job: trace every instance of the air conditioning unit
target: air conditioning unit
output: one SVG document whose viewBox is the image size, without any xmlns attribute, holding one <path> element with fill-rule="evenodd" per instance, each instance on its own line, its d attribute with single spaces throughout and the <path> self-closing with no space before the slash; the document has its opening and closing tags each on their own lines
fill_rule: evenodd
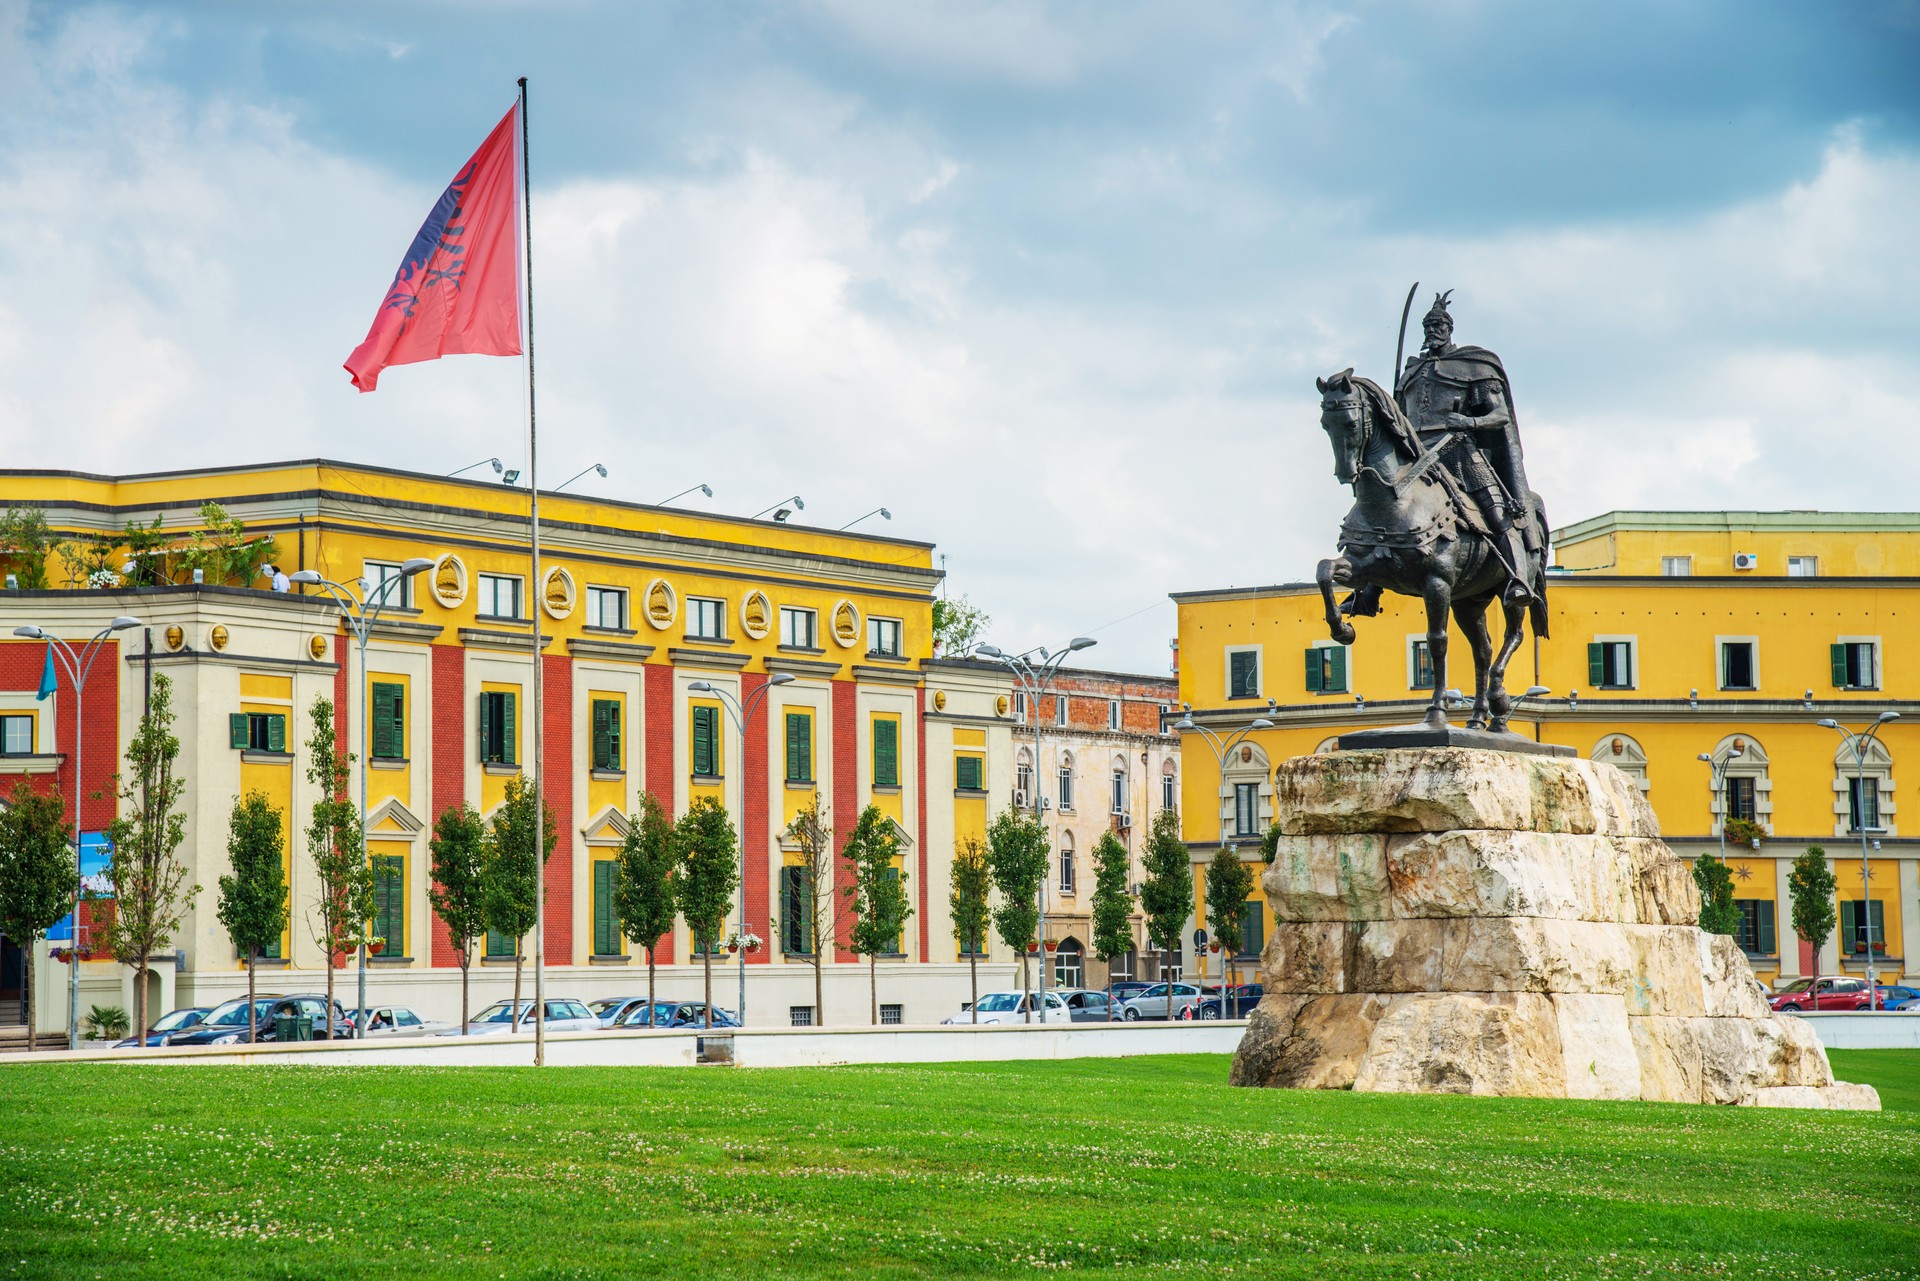
<svg viewBox="0 0 1920 1281">
<path fill-rule="evenodd" d="M 1758 555 L 1750 552 L 1736 552 L 1733 558 L 1733 569 L 1741 571 L 1751 571 L 1758 567 Z"/>
<path fill-rule="evenodd" d="M 1128 813 L 1122 813 L 1115 816 L 1115 821 L 1118 828 L 1123 831 L 1131 829 L 1131 815 Z"/>
<path fill-rule="evenodd" d="M 1015 808 L 1024 809 L 1030 807 L 1030 799 L 1028 793 L 1022 789 L 1015 789 L 1013 793 L 1013 804 Z"/>
</svg>

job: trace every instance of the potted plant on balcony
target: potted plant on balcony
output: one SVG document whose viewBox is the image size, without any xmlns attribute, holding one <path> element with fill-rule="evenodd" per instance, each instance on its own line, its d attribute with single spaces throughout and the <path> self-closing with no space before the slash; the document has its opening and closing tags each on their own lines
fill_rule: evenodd
<svg viewBox="0 0 1920 1281">
<path fill-rule="evenodd" d="M 1758 823 L 1752 820 L 1736 817 L 1725 820 L 1724 833 L 1728 845 L 1745 845 L 1755 850 L 1759 849 L 1767 836 L 1766 830 Z"/>
</svg>

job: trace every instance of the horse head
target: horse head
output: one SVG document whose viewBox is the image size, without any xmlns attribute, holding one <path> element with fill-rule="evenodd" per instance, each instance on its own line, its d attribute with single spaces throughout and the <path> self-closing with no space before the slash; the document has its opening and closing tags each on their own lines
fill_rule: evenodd
<svg viewBox="0 0 1920 1281">
<path fill-rule="evenodd" d="M 1351 485 L 1355 479 L 1367 449 L 1370 427 L 1368 411 L 1363 393 L 1354 381 L 1352 367 L 1326 378 L 1316 378 L 1316 385 L 1322 394 L 1322 425 L 1328 434 L 1334 451 L 1335 475 L 1341 483 Z"/>
</svg>

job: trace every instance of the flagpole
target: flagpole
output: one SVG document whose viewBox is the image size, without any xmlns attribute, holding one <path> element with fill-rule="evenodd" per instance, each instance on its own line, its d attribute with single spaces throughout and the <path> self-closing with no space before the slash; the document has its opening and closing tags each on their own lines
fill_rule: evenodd
<svg viewBox="0 0 1920 1281">
<path fill-rule="evenodd" d="M 544 1066 L 544 893 L 543 688 L 544 680 L 540 614 L 544 593 L 541 577 L 537 449 L 530 186 L 528 155 L 527 77 L 518 78 L 520 103 L 522 200 L 526 283 L 526 358 L 528 389 L 528 462 L 530 501 L 530 540 L 532 577 L 529 604 L 532 627 L 533 676 L 531 693 L 535 880 L 534 1065 Z"/>
</svg>

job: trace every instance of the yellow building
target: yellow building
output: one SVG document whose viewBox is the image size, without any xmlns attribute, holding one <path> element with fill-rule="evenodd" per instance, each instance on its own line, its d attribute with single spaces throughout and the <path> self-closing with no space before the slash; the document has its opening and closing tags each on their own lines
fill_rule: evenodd
<svg viewBox="0 0 1920 1281">
<path fill-rule="evenodd" d="M 1871 946 L 1876 972 L 1889 978 L 1920 969 L 1906 957 L 1905 938 L 1920 927 L 1920 842 L 1899 830 L 1898 814 L 1920 779 L 1894 767 L 1903 752 L 1920 751 L 1920 659 L 1898 619 L 1920 620 L 1920 514 L 1791 512 L 1658 513 L 1616 511 L 1558 532 L 1549 595 L 1552 638 L 1523 645 L 1508 673 L 1510 690 L 1543 685 L 1552 692 L 1522 705 L 1512 728 L 1623 768 L 1645 788 L 1670 843 L 1686 857 L 1718 849 L 1725 819 L 1756 824 L 1760 843 L 1727 847 L 1744 921 L 1740 937 L 1758 974 L 1769 982 L 1812 972 L 1812 949 L 1793 935 L 1787 881 L 1791 861 L 1813 844 L 1825 848 L 1837 876 L 1839 925 L 1819 956 L 1820 973 L 1861 973 Z M 1360 635 L 1350 648 L 1329 640 L 1317 586 L 1306 584 L 1177 593 L 1181 696 L 1201 724 L 1224 730 L 1265 714 L 1276 728 L 1256 732 L 1222 775 L 1207 752 L 1188 750 L 1182 813 L 1198 866 L 1224 834 L 1250 845 L 1271 822 L 1273 767 L 1288 756 L 1328 749 L 1341 731 L 1418 720 L 1433 686 L 1420 602 L 1389 595 L 1379 616 L 1354 620 Z M 1858 783 L 1852 749 L 1822 718 L 1865 731 L 1883 710 L 1901 713 L 1872 742 Z M 1472 689 L 1471 658 L 1456 629 L 1447 686 Z M 1862 910 L 1861 825 L 1868 839 L 1867 907 Z"/>
</svg>

